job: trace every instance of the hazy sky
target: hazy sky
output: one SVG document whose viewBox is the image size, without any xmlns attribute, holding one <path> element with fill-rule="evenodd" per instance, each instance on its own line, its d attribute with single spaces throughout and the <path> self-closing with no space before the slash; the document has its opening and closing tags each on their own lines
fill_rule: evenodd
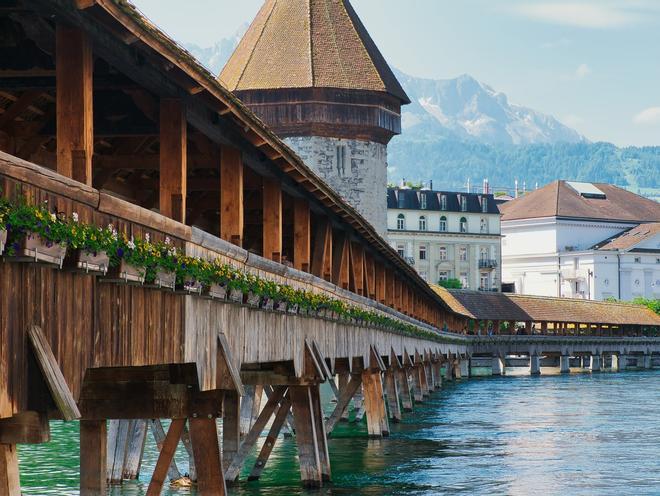
<svg viewBox="0 0 660 496">
<path fill-rule="evenodd" d="M 660 0 L 584 0 L 580 1 L 524 0 L 351 0 L 352 4 L 390 64 L 414 76 L 434 78 L 446 78 L 468 73 L 497 90 L 507 94 L 511 101 L 552 115 L 594 141 L 602 140 L 621 145 L 660 145 Z M 164 30 L 179 41 L 208 46 L 220 39 L 231 36 L 245 23 L 252 20 L 264 0 L 136 0 L 137 6 Z"/>
</svg>

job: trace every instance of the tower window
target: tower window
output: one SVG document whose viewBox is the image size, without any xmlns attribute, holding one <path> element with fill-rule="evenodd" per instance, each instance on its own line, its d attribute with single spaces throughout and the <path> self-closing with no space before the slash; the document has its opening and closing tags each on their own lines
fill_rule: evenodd
<svg viewBox="0 0 660 496">
<path fill-rule="evenodd" d="M 338 174 L 340 176 L 344 176 L 346 167 L 346 147 L 343 145 L 336 145 L 336 162 Z"/>
<path fill-rule="evenodd" d="M 404 214 L 399 214 L 397 217 L 397 230 L 404 230 L 405 228 L 405 218 Z"/>
</svg>

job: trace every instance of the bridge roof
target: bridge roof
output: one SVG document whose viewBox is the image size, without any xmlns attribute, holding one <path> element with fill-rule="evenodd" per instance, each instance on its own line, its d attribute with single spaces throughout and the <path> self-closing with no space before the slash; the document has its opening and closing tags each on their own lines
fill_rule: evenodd
<svg viewBox="0 0 660 496">
<path fill-rule="evenodd" d="M 138 9 L 127 0 L 96 0 L 88 2 L 83 2 L 79 12 L 76 3 L 72 2 L 62 9 L 76 10 L 69 16 L 83 23 L 85 28 L 96 30 L 101 26 L 110 34 L 124 43 L 131 43 L 133 48 L 150 52 L 149 61 L 153 57 L 158 60 L 164 78 L 182 88 L 193 96 L 195 100 L 203 102 L 218 114 L 218 119 L 227 123 L 231 131 L 258 149 L 268 160 L 276 175 L 286 176 L 297 184 L 303 196 L 314 198 L 317 204 L 338 218 L 347 228 L 360 236 L 384 259 L 394 266 L 420 291 L 440 304 L 444 304 L 410 265 L 406 263 L 377 231 L 328 184 L 311 170 L 297 154 L 289 147 L 191 54 L 140 13 Z"/>
<path fill-rule="evenodd" d="M 646 307 L 627 303 L 603 302 L 590 300 L 498 293 L 489 293 L 465 290 L 449 290 L 436 286 L 431 286 L 454 312 L 476 320 L 494 320 L 527 322 L 559 322 L 597 324 L 630 325 L 660 326 L 660 317 Z"/>
</svg>

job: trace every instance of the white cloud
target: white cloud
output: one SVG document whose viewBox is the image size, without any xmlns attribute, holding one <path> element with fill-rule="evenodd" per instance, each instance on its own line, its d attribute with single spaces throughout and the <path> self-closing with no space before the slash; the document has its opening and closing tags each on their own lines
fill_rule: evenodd
<svg viewBox="0 0 660 496">
<path fill-rule="evenodd" d="M 637 23 L 643 19 L 638 8 L 628 8 L 633 5 L 620 2 L 616 4 L 603 2 L 598 4 L 572 2 L 545 2 L 530 4 L 520 4 L 513 8 L 517 14 L 528 18 L 550 23 L 586 28 L 613 28 Z"/>
<path fill-rule="evenodd" d="M 651 125 L 660 124 L 660 107 L 650 107 L 643 110 L 637 114 L 633 118 L 633 122 L 640 125 Z"/>
<path fill-rule="evenodd" d="M 575 72 L 575 78 L 579 80 L 583 79 L 588 76 L 592 72 L 588 65 L 583 63 L 578 66 Z"/>
</svg>

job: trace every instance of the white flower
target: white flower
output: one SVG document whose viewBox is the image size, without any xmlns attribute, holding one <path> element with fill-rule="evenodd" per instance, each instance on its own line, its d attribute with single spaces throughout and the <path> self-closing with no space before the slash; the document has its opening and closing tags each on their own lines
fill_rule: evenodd
<svg viewBox="0 0 660 496">
<path fill-rule="evenodd" d="M 110 223 L 109 225 L 108 223 L 107 229 L 114 232 L 114 227 L 112 223 Z"/>
<path fill-rule="evenodd" d="M 73 212 L 72 215 L 72 220 L 77 223 L 79 220 L 79 215 L 75 212 Z"/>
<path fill-rule="evenodd" d="M 170 245 L 171 244 L 171 240 L 169 236 L 166 236 L 164 242 L 166 245 Z"/>
<path fill-rule="evenodd" d="M 53 222 L 57 220 L 57 217 L 55 213 L 51 213 L 50 216 L 50 217 Z"/>
<path fill-rule="evenodd" d="M 117 230 L 113 229 L 112 231 L 112 235 L 113 239 L 117 240 L 118 238 L 118 234 Z"/>
<path fill-rule="evenodd" d="M 170 248 L 168 251 L 168 255 L 173 257 L 176 256 L 176 249 L 174 248 Z"/>
<path fill-rule="evenodd" d="M 150 241 L 150 235 L 151 234 L 147 233 L 145 235 L 145 240 L 148 244 Z"/>
<path fill-rule="evenodd" d="M 136 248 L 133 237 L 131 237 L 131 239 L 127 244 L 128 248 L 132 250 Z"/>
</svg>

